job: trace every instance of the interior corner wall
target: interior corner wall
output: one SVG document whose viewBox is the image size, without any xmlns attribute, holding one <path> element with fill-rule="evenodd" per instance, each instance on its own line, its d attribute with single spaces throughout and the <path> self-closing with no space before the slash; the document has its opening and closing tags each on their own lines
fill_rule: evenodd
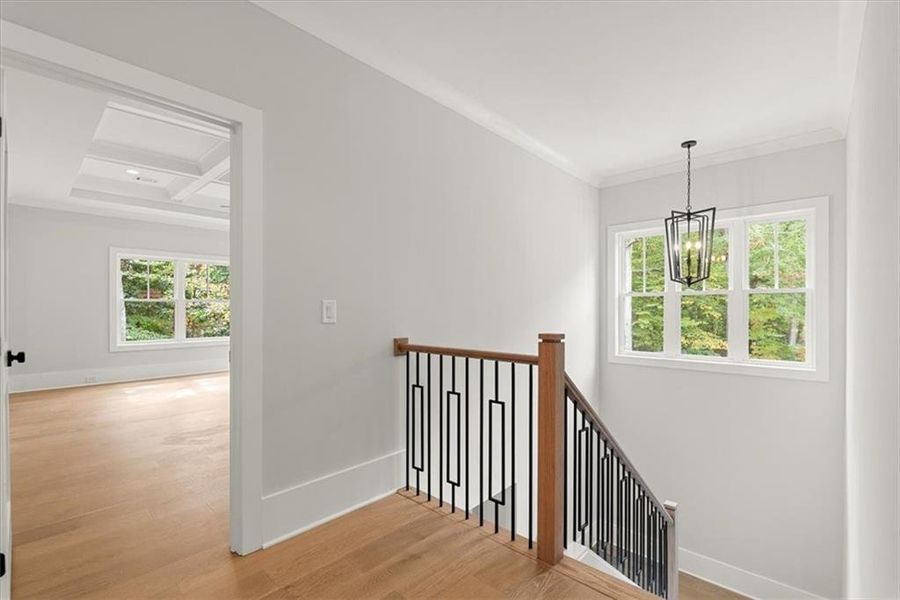
<svg viewBox="0 0 900 600">
<path fill-rule="evenodd" d="M 9 243 L 10 349 L 26 352 L 27 361 L 11 369 L 11 392 L 78 385 L 228 370 L 228 346 L 119 352 L 110 352 L 110 264 L 109 247 L 118 247 L 228 256 L 229 244 L 227 232 L 89 215 L 10 204 L 8 225 Z"/>
<path fill-rule="evenodd" d="M 535 353 L 539 331 L 567 333 L 567 367 L 583 390 L 594 390 L 598 343 L 599 239 L 598 191 L 435 102 L 251 4 L 243 2 L 74 2 L 4 2 L 2 18 L 262 109 L 264 122 L 264 269 L 263 536 L 268 543 L 399 486 L 403 444 L 402 361 L 391 355 L 391 339 L 397 335 L 428 343 Z M 320 300 L 337 299 L 338 324 L 320 324 Z"/>
<path fill-rule="evenodd" d="M 900 7 L 896 2 L 869 2 L 866 10 L 856 81 L 847 138 L 848 264 L 847 293 L 847 427 L 846 594 L 848 598 L 875 599 L 900 598 L 900 413 L 900 236 L 900 140 L 898 136 L 900 104 L 898 65 L 900 58 L 898 47 Z"/>
<path fill-rule="evenodd" d="M 694 170 L 693 205 L 723 209 L 819 196 L 829 196 L 830 318 L 830 380 L 821 382 L 609 363 L 607 337 L 614 334 L 603 325 L 599 368 L 600 410 L 608 425 L 660 499 L 678 501 L 680 568 L 756 598 L 838 597 L 841 592 L 844 436 L 844 363 L 841 349 L 844 345 L 845 237 L 845 154 L 843 142 L 833 142 Z M 601 190 L 601 235 L 605 238 L 610 225 L 659 219 L 684 199 L 685 174 L 681 173 Z M 600 297 L 603 314 L 609 309 L 606 292 Z M 606 270 L 606 244 L 602 245 L 603 266 Z"/>
</svg>

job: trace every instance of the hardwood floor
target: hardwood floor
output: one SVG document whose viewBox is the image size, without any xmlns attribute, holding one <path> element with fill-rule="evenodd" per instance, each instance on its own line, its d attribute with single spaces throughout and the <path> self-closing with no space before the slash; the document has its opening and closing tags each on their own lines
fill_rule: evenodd
<svg viewBox="0 0 900 600">
<path fill-rule="evenodd" d="M 129 595 L 169 594 L 159 587 L 177 580 L 169 570 L 171 564 L 195 555 L 228 559 L 228 374 L 211 375 L 18 394 L 10 398 L 13 520 L 12 584 L 15 598 L 56 598 L 90 594 L 106 598 L 122 597 L 117 591 L 128 590 Z M 160 581 L 149 587 L 137 577 L 155 571 Z"/>
<path fill-rule="evenodd" d="M 747 597 L 730 590 L 724 589 L 709 582 L 698 578 L 681 571 L 679 579 L 681 598 L 687 600 L 749 600 Z"/>
<path fill-rule="evenodd" d="M 510 543 L 420 500 L 395 494 L 275 546 L 246 557 L 236 557 L 228 551 L 228 378 L 223 374 L 20 394 L 11 401 L 13 484 L 13 591 L 15 600 L 31 598 L 218 598 L 453 598 L 654 598 L 568 559 L 552 569 L 537 561 L 523 542 Z M 696 579 L 683 587 L 682 599 L 738 598 Z"/>
</svg>

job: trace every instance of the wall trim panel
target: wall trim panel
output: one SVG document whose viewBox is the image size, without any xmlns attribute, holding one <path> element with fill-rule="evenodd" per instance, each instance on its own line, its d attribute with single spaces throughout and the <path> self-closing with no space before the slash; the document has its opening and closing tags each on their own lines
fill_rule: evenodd
<svg viewBox="0 0 900 600">
<path fill-rule="evenodd" d="M 263 548 L 267 548 L 394 493 L 401 485 L 405 453 L 403 449 L 314 479 L 263 497 Z"/>
<path fill-rule="evenodd" d="M 88 369 L 83 369 L 12 375 L 10 379 L 10 393 L 64 388 L 155 379 L 208 373 L 225 372 L 229 370 L 227 357 L 193 361 Z"/>
</svg>

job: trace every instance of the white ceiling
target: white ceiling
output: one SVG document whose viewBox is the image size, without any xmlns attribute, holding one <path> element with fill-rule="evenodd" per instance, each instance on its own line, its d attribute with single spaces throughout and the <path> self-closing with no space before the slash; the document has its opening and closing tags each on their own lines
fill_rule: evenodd
<svg viewBox="0 0 900 600">
<path fill-rule="evenodd" d="M 224 229 L 229 225 L 229 132 L 212 125 L 97 91 L 21 71 L 9 70 L 6 79 L 7 99 L 5 124 L 9 133 L 9 201 L 13 203 L 88 213 Z"/>
<path fill-rule="evenodd" d="M 865 1 L 599 2 L 384 2 L 380 1 L 304 2 L 253 0 L 263 8 L 476 121 L 585 180 L 603 186 L 683 168 L 682 139 L 698 138 L 698 165 L 842 138 L 846 127 Z"/>
</svg>

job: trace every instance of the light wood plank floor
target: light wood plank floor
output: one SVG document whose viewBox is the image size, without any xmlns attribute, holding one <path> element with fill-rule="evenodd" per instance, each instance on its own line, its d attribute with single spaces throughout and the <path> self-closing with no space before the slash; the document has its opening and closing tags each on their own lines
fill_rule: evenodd
<svg viewBox="0 0 900 600">
<path fill-rule="evenodd" d="M 31 598 L 334 598 L 636 598 L 653 598 L 570 560 L 551 569 L 536 561 L 522 542 L 511 544 L 428 504 L 396 494 L 266 550 L 241 558 L 228 551 L 228 376 L 222 374 L 14 395 L 11 403 L 13 483 L 13 590 L 16 600 Z M 707 583 L 682 575 L 683 600 L 740 599 Z"/>
</svg>

